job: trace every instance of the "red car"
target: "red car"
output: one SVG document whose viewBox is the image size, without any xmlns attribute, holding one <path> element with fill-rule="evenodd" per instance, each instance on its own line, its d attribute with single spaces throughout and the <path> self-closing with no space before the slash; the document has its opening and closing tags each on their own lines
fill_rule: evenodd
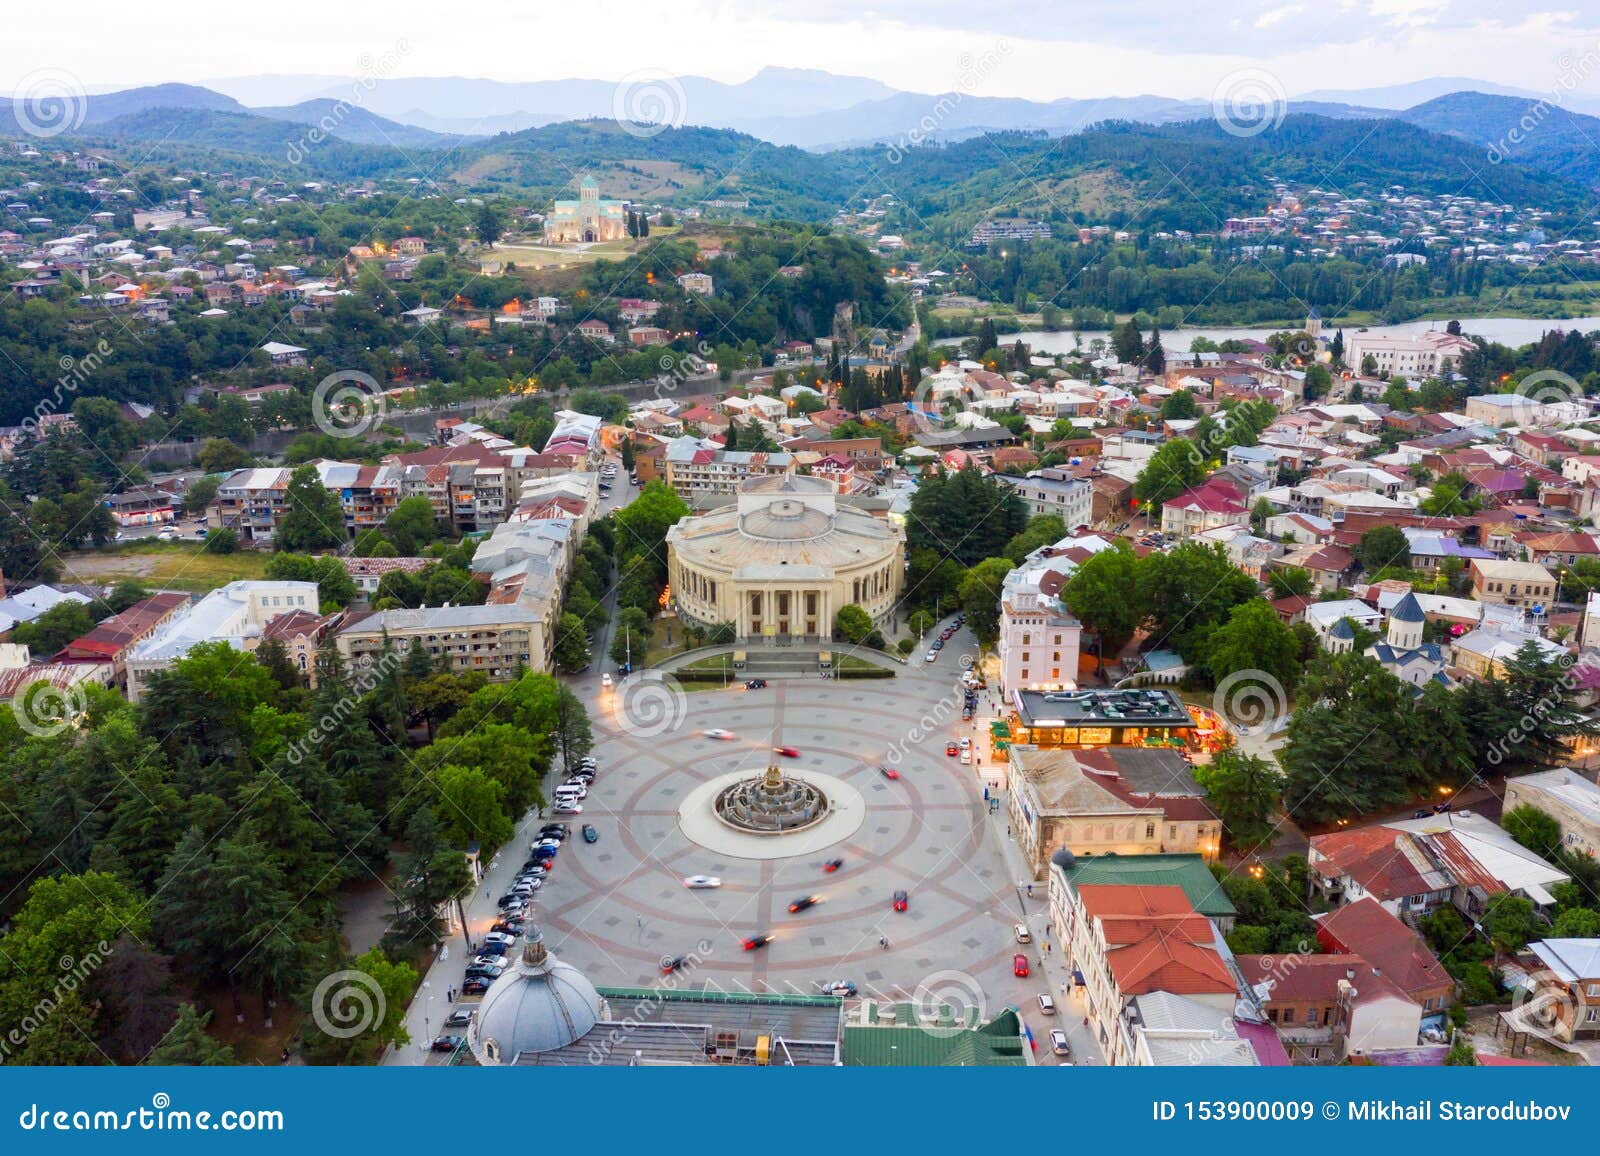
<svg viewBox="0 0 1600 1156">
<path fill-rule="evenodd" d="M 898 771 L 885 765 L 879 767 L 879 771 L 886 779 L 893 780 L 897 780 L 901 777 Z"/>
<path fill-rule="evenodd" d="M 959 750 L 958 745 L 954 742 L 949 742 L 946 747 L 945 752 L 947 756 L 954 757 L 958 754 Z"/>
<path fill-rule="evenodd" d="M 769 934 L 759 934 L 744 939 L 741 943 L 742 949 L 746 951 L 751 951 L 764 947 L 771 942 L 773 937 Z"/>
<path fill-rule="evenodd" d="M 1028 962 L 1026 956 L 1021 953 L 1014 955 L 1013 964 L 1013 972 L 1015 977 L 1027 977 L 1030 973 Z"/>
<path fill-rule="evenodd" d="M 824 869 L 825 873 L 834 873 L 843 866 L 843 862 L 842 858 L 836 858 L 825 862 Z"/>
<path fill-rule="evenodd" d="M 795 758 L 801 757 L 798 749 L 791 746 L 778 746 L 773 748 L 774 753 L 782 757 Z"/>
<path fill-rule="evenodd" d="M 892 905 L 895 912 L 905 912 L 908 907 L 908 892 L 904 890 L 896 890 L 893 894 Z"/>
</svg>

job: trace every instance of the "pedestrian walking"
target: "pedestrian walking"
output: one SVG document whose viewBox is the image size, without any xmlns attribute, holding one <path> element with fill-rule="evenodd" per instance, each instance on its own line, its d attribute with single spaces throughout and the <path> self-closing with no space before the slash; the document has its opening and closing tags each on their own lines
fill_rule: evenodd
<svg viewBox="0 0 1600 1156">
<path fill-rule="evenodd" d="M 1033 894 L 1033 886 L 1031 883 L 1027 885 L 1027 895 L 1031 898 Z"/>
</svg>

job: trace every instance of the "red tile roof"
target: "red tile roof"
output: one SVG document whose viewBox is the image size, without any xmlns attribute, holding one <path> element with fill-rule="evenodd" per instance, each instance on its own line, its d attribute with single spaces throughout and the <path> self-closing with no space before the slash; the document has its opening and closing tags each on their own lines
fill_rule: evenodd
<svg viewBox="0 0 1600 1156">
<path fill-rule="evenodd" d="M 1421 994 L 1452 985 L 1452 980 L 1418 934 L 1374 899 L 1367 897 L 1340 907 L 1318 919 L 1317 938 L 1328 951 L 1358 954 L 1377 967 L 1400 988 L 1421 1001 Z"/>
</svg>

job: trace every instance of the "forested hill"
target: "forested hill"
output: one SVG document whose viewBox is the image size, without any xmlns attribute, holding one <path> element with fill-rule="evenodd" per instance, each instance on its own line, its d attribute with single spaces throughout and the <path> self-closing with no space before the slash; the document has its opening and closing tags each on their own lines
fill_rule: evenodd
<svg viewBox="0 0 1600 1156">
<path fill-rule="evenodd" d="M 1393 185 L 1424 194 L 1448 193 L 1551 210 L 1559 221 L 1578 218 L 1586 209 L 1585 189 L 1572 181 L 1514 164 L 1491 165 L 1477 146 L 1393 120 L 1347 120 L 1290 114 L 1278 127 L 1247 137 L 1230 135 L 1212 121 L 1156 126 L 1126 123 L 1106 124 L 1077 135 L 1055 138 L 1023 133 L 985 136 L 946 146 L 913 149 L 890 158 L 884 149 L 857 149 L 831 155 L 844 188 L 894 193 L 906 202 L 913 217 L 933 234 L 958 237 L 984 216 L 1018 214 L 1045 220 L 1131 225 L 1144 230 L 1217 231 L 1228 217 L 1260 214 L 1268 202 L 1274 180 L 1301 183 L 1353 196 L 1372 196 Z"/>
</svg>

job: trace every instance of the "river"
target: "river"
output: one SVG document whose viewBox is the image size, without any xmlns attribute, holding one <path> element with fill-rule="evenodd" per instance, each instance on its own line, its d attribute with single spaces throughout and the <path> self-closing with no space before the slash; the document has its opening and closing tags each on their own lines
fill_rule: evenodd
<svg viewBox="0 0 1600 1156">
<path fill-rule="evenodd" d="M 1480 318 L 1461 320 L 1463 333 L 1515 347 L 1536 342 L 1546 332 L 1553 329 L 1589 331 L 1600 330 L 1600 316 L 1570 319 Z M 1195 338 L 1202 337 L 1215 342 L 1231 339 L 1262 340 L 1286 327 L 1265 328 L 1185 327 L 1162 332 L 1162 345 L 1169 352 L 1187 352 Z M 1054 354 L 1072 352 L 1074 336 L 1069 329 L 1055 332 L 1033 331 L 1000 335 L 1001 343 L 1006 346 L 1019 339 L 1034 352 Z M 1367 332 L 1387 335 L 1407 335 L 1445 328 L 1447 322 L 1440 320 L 1408 322 L 1396 325 L 1363 327 Z M 1361 327 L 1324 322 L 1323 332 L 1327 337 L 1343 327 L 1347 339 Z M 1095 337 L 1109 338 L 1109 333 L 1084 331 L 1082 335 L 1084 347 Z"/>
</svg>

